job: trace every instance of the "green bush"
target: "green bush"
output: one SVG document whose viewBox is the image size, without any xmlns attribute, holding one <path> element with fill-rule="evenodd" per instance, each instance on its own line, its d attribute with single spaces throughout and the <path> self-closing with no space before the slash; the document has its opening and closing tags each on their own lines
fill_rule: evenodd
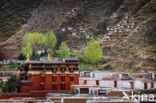
<svg viewBox="0 0 156 103">
<path fill-rule="evenodd" d="M 21 53 L 18 57 L 18 60 L 25 60 L 27 58 L 22 54 Z"/>
<path fill-rule="evenodd" d="M 2 68 L 9 68 L 13 69 L 19 66 L 17 65 L 19 64 L 11 64 L 7 65 L 2 65 Z"/>
<path fill-rule="evenodd" d="M 82 69 L 93 69 L 97 66 L 94 65 L 83 63 L 79 63 L 79 68 Z"/>
</svg>

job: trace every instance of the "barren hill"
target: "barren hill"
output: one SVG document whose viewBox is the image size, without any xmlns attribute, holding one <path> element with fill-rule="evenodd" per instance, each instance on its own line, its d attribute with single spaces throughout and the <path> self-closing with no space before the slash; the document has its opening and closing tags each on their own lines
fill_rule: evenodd
<svg viewBox="0 0 156 103">
<path fill-rule="evenodd" d="M 61 41 L 66 41 L 72 50 L 76 55 L 81 55 L 82 51 L 84 47 L 90 39 L 91 36 L 94 36 L 100 43 L 104 51 L 103 56 L 104 60 L 108 61 L 111 68 L 115 70 L 126 70 L 130 69 L 138 71 L 150 69 L 155 71 L 156 67 L 156 47 L 155 49 L 156 43 L 156 0 L 44 0 L 32 13 L 31 18 L 29 18 L 27 23 L 21 26 L 19 30 L 10 38 L 0 45 L 1 56 L 3 53 L 3 59 L 6 52 L 6 57 L 14 57 L 13 53 L 17 55 L 20 53 L 22 37 L 27 32 L 36 32 L 34 31 L 45 33 L 49 30 L 53 30 L 59 40 L 58 45 L 59 45 Z"/>
</svg>

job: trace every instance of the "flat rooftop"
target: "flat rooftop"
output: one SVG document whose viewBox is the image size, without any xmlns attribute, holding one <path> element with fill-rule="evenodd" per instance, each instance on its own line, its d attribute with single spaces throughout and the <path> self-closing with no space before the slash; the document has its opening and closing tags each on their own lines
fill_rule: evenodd
<svg viewBox="0 0 156 103">
<path fill-rule="evenodd" d="M 71 61 L 76 62 L 74 61 L 78 61 L 78 59 L 73 57 L 67 58 L 62 58 L 52 57 L 53 60 L 52 61 L 44 60 L 31 60 L 27 63 L 35 63 L 33 64 L 38 63 L 59 63 L 57 64 L 61 63 L 65 63 L 67 60 L 67 62 Z M 18 61 L 19 64 L 25 64 L 26 62 L 26 60 L 21 60 L 23 61 Z"/>
</svg>

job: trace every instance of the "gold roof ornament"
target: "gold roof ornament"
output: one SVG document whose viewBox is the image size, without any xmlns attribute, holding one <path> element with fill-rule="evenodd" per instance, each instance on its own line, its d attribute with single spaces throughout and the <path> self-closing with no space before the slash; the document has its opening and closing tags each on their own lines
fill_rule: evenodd
<svg viewBox="0 0 156 103">
<path fill-rule="evenodd" d="M 52 61 L 52 58 L 49 52 L 48 54 L 48 61 Z"/>
<path fill-rule="evenodd" d="M 32 67 L 31 63 L 30 65 L 29 63 L 29 69 L 33 68 Z"/>
<path fill-rule="evenodd" d="M 30 60 L 30 58 L 29 54 L 27 54 L 27 58 L 26 62 L 27 64 Z"/>
</svg>

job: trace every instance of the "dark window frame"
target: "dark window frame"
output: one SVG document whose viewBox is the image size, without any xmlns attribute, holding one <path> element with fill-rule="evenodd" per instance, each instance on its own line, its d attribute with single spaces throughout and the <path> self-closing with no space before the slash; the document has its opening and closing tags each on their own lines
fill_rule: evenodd
<svg viewBox="0 0 156 103">
<path fill-rule="evenodd" d="M 70 81 L 72 82 L 76 79 L 74 77 L 70 76 Z"/>
<path fill-rule="evenodd" d="M 74 68 L 69 68 L 69 72 L 72 73 L 74 72 Z"/>
<path fill-rule="evenodd" d="M 61 81 L 65 81 L 65 76 L 61 76 Z"/>
<path fill-rule="evenodd" d="M 56 84 L 52 84 L 52 88 L 53 90 L 57 90 L 57 85 Z"/>
<path fill-rule="evenodd" d="M 52 71 L 54 73 L 58 72 L 57 71 L 57 68 L 53 68 Z"/>
<path fill-rule="evenodd" d="M 52 81 L 56 82 L 57 80 L 57 76 L 52 76 Z"/>
<path fill-rule="evenodd" d="M 61 90 L 65 90 L 66 89 L 65 84 L 61 84 Z"/>
<path fill-rule="evenodd" d="M 65 73 L 66 69 L 67 68 L 61 68 L 61 73 Z"/>
</svg>

